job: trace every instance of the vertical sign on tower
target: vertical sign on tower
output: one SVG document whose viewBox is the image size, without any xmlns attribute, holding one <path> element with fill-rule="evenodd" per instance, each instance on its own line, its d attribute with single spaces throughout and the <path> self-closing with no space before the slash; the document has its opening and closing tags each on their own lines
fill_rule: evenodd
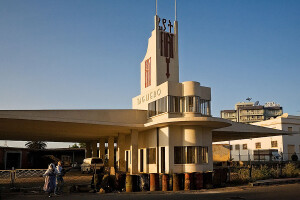
<svg viewBox="0 0 300 200">
<path fill-rule="evenodd" d="M 145 88 L 146 88 L 151 85 L 151 57 L 145 61 Z"/>
<path fill-rule="evenodd" d="M 174 49 L 173 51 L 174 45 L 173 46 L 174 38 L 174 34 L 172 34 L 172 28 L 173 26 L 170 19 L 168 25 L 166 19 L 162 19 L 162 25 L 164 25 L 159 27 L 160 31 L 160 41 L 161 53 L 160 51 L 161 56 L 167 57 L 166 58 L 166 63 L 167 67 L 166 72 L 166 77 L 169 78 L 170 76 L 170 71 L 169 66 L 171 57 L 172 58 L 174 58 Z M 166 32 L 167 26 L 169 27 L 169 32 Z M 160 24 L 160 20 L 159 18 L 159 22 Z"/>
</svg>

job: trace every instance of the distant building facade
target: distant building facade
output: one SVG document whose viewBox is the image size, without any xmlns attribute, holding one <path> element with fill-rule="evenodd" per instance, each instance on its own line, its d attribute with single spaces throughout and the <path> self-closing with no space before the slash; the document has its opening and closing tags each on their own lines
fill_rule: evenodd
<svg viewBox="0 0 300 200">
<path fill-rule="evenodd" d="M 295 116 L 289 115 L 286 113 L 274 119 L 258 122 L 251 124 L 253 125 L 293 132 L 294 134 L 290 135 L 286 135 L 266 137 L 247 139 L 238 140 L 234 140 L 223 142 L 215 143 L 218 144 L 225 144 L 230 145 L 230 154 L 231 160 L 236 161 L 254 161 L 277 161 L 282 159 L 280 158 L 275 158 L 276 155 L 279 155 L 283 157 L 282 160 L 285 161 L 291 160 L 291 156 L 295 153 L 298 157 L 298 160 L 300 160 L 300 116 Z"/>
<path fill-rule="evenodd" d="M 16 169 L 32 169 L 39 168 L 43 169 L 47 167 L 51 162 L 56 162 L 59 160 L 63 161 L 63 163 L 69 165 L 72 163 L 76 163 L 81 164 L 85 156 L 85 148 L 68 148 L 46 149 L 34 149 L 14 147 L 0 147 L 0 170 L 8 170 L 13 168 Z"/>
<path fill-rule="evenodd" d="M 248 123 L 252 123 L 271 119 L 282 115 L 283 113 L 282 107 L 274 102 L 268 102 L 263 106 L 264 105 L 259 105 L 258 102 L 240 102 L 236 104 L 235 105 L 235 109 L 233 110 L 222 110 L 221 113 L 221 118 L 227 119 L 236 122 Z"/>
</svg>

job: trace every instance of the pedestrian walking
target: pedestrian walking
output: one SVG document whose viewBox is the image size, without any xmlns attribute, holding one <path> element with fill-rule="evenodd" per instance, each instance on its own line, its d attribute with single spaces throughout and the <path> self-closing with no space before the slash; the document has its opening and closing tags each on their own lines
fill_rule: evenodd
<svg viewBox="0 0 300 200">
<path fill-rule="evenodd" d="M 56 168 L 57 172 L 56 179 L 56 185 L 54 193 L 57 195 L 61 193 L 62 192 L 63 184 L 64 186 L 64 181 L 63 177 L 64 173 L 61 161 L 58 161 L 57 167 Z"/>
<path fill-rule="evenodd" d="M 48 167 L 47 171 L 43 174 L 43 177 L 45 177 L 45 181 L 44 188 L 43 186 L 44 191 L 48 193 L 49 197 L 51 197 L 51 194 L 55 192 L 54 191 L 56 186 L 56 179 L 57 171 L 54 164 L 52 162 Z"/>
</svg>

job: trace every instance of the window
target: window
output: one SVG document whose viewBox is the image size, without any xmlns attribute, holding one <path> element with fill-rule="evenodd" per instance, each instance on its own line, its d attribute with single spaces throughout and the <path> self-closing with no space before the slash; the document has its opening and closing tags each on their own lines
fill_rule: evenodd
<svg viewBox="0 0 300 200">
<path fill-rule="evenodd" d="M 200 147 L 201 151 L 201 159 L 199 159 L 200 161 L 200 163 L 208 163 L 208 147 Z"/>
<path fill-rule="evenodd" d="M 185 99 L 185 112 L 195 112 L 194 107 L 194 97 L 192 96 L 186 96 Z"/>
<path fill-rule="evenodd" d="M 189 146 L 187 148 L 187 161 L 188 165 L 190 163 L 196 163 L 196 157 L 197 153 L 196 148 L 197 147 Z"/>
<path fill-rule="evenodd" d="M 167 112 L 167 96 L 164 97 L 159 99 L 155 101 L 148 104 L 148 116 L 151 117 L 162 113 Z"/>
<path fill-rule="evenodd" d="M 210 115 L 210 101 L 199 98 L 201 97 L 195 96 L 187 96 L 184 98 L 185 104 L 184 102 L 185 107 L 184 112 L 192 112 L 201 113 L 203 115 Z"/>
<path fill-rule="evenodd" d="M 243 150 L 247 150 L 247 144 L 243 144 Z"/>
<path fill-rule="evenodd" d="M 235 145 L 235 150 L 240 150 L 240 145 L 238 144 Z"/>
<path fill-rule="evenodd" d="M 156 101 L 149 103 L 148 106 L 148 116 L 151 117 L 156 115 Z"/>
<path fill-rule="evenodd" d="M 230 150 L 233 150 L 233 146 L 232 145 L 228 145 L 230 146 Z"/>
<path fill-rule="evenodd" d="M 169 112 L 180 112 L 181 110 L 181 106 L 179 105 L 181 105 L 180 101 L 181 103 L 181 98 L 178 96 L 170 96 L 168 97 L 169 107 Z"/>
<path fill-rule="evenodd" d="M 278 145 L 277 141 L 271 141 L 271 147 L 273 148 L 274 147 L 278 147 Z"/>
<path fill-rule="evenodd" d="M 148 148 L 147 151 L 147 164 L 156 164 L 156 148 Z"/>
<path fill-rule="evenodd" d="M 181 164 L 185 163 L 185 158 L 184 154 L 185 156 L 185 151 L 184 147 L 174 147 L 174 163 L 177 164 Z"/>
<path fill-rule="evenodd" d="M 178 147 L 174 147 L 174 164 L 193 164 L 208 163 L 208 147 L 194 146 L 176 146 Z"/>
<path fill-rule="evenodd" d="M 255 143 L 256 149 L 260 149 L 261 147 L 261 142 L 257 142 L 259 143 Z"/>
<path fill-rule="evenodd" d="M 288 127 L 288 131 L 291 132 L 293 131 L 292 127 Z"/>
</svg>

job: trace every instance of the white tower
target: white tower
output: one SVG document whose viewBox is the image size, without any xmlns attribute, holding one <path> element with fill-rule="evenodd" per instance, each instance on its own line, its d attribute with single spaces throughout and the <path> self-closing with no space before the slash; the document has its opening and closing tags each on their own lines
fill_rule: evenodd
<svg viewBox="0 0 300 200">
<path fill-rule="evenodd" d="M 161 19 L 157 14 L 154 18 L 154 22 L 155 26 L 151 36 L 148 41 L 148 46 L 146 54 L 141 64 L 141 94 L 156 87 L 165 82 L 168 81 L 179 83 L 179 73 L 178 50 L 178 21 L 171 22 L 171 20 Z"/>
</svg>

